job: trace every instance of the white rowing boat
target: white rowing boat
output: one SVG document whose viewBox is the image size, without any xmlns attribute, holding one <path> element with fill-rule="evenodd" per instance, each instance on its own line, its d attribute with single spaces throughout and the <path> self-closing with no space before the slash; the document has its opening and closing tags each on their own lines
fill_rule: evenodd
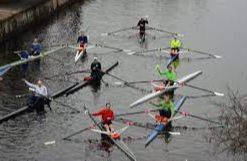
<svg viewBox="0 0 247 161">
<path fill-rule="evenodd" d="M 86 52 L 85 54 L 84 50 L 80 51 L 79 52 L 80 48 L 81 47 L 77 47 L 75 46 L 70 45 L 67 47 L 78 50 L 76 53 L 74 60 L 76 64 L 76 61 L 77 63 L 79 59 L 80 61 L 80 57 L 81 59 L 84 55 L 85 57 Z M 92 49 L 96 47 L 95 45 L 90 45 L 86 47 L 86 50 L 88 50 Z"/>
<path fill-rule="evenodd" d="M 108 137 L 122 152 L 132 161 L 136 161 L 136 158 L 132 151 L 129 149 L 121 139 L 117 139 L 117 140 L 112 138 L 111 136 L 107 135 L 104 136 L 108 136 Z M 102 125 L 97 123 L 97 122 L 92 115 L 84 105 L 84 110 L 87 111 L 88 114 L 91 119 L 95 125 L 96 126 L 101 130 L 99 131 L 105 131 L 105 130 Z"/>
<path fill-rule="evenodd" d="M 62 47 L 58 47 L 54 49 L 40 54 L 41 55 L 35 56 L 31 56 L 30 58 L 26 59 L 19 60 L 2 66 L 0 66 L 1 75 L 0 76 L 1 76 L 7 72 L 10 68 L 23 64 L 27 63 L 28 62 L 36 60 L 49 55 L 52 53 L 53 53 L 66 47 L 67 46 L 60 46 Z"/>
<path fill-rule="evenodd" d="M 202 71 L 198 71 L 196 72 L 195 72 L 183 77 L 180 79 L 178 79 L 176 83 L 172 86 L 170 86 L 162 90 L 152 93 L 149 94 L 141 98 L 134 102 L 130 105 L 130 108 L 132 108 L 141 104 L 155 98 L 160 96 L 161 95 L 162 95 L 167 92 L 175 90 L 180 87 L 180 85 L 188 82 L 200 75 L 202 74 Z"/>
</svg>

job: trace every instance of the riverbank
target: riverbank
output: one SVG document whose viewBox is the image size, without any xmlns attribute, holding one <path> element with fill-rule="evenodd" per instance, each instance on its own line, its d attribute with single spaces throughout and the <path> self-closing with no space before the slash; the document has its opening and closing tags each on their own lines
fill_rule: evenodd
<svg viewBox="0 0 247 161">
<path fill-rule="evenodd" d="M 17 0 L 13 0 L 10 2 L 1 2 L 0 5 L 0 42 L 2 43 L 7 40 L 19 33 L 28 29 L 29 28 L 39 24 L 44 20 L 53 15 L 57 13 L 58 10 L 64 8 L 62 7 L 68 6 L 78 1 L 79 0 L 23 0 L 15 1 Z"/>
</svg>

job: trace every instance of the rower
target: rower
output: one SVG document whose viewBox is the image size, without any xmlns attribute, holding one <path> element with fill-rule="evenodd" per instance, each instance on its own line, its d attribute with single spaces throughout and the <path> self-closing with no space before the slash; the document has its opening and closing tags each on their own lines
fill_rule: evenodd
<svg viewBox="0 0 247 161">
<path fill-rule="evenodd" d="M 39 43 L 37 38 L 34 38 L 34 40 L 31 46 L 31 51 L 30 55 L 36 56 L 40 55 L 41 47 L 41 45 Z"/>
<path fill-rule="evenodd" d="M 158 91 L 164 89 L 166 87 L 174 85 L 175 82 L 177 78 L 177 75 L 172 65 L 170 65 L 168 66 L 166 71 L 162 71 L 160 70 L 160 66 L 158 65 L 156 65 L 155 69 L 156 69 L 161 77 L 165 77 L 167 79 L 163 81 L 163 84 L 158 86 L 154 84 L 152 84 L 155 88 L 154 87 L 154 91 Z M 168 96 L 169 94 L 172 99 L 174 95 L 174 91 L 171 91 L 167 92 Z"/>
<path fill-rule="evenodd" d="M 27 50 L 22 50 L 19 55 L 22 61 L 23 60 L 27 60 L 30 56 Z M 28 63 L 25 63 L 21 65 L 21 69 L 22 71 L 21 70 L 22 77 L 26 77 L 26 75 L 28 68 Z"/>
<path fill-rule="evenodd" d="M 158 102 L 151 102 L 151 103 L 153 106 L 161 108 L 159 111 L 159 115 L 156 115 L 155 117 L 157 121 L 167 126 L 166 130 L 169 131 L 171 130 L 171 125 L 172 125 L 171 123 L 172 117 L 175 111 L 175 106 L 170 97 L 170 96 L 165 94 L 163 97 L 163 100 L 162 100 Z"/>
<path fill-rule="evenodd" d="M 104 127 L 109 134 L 113 133 L 114 131 L 113 127 L 112 126 L 112 120 L 114 120 L 114 113 L 112 109 L 111 110 L 111 105 L 108 101 L 108 103 L 106 103 L 106 106 L 102 108 L 102 109 L 97 112 L 92 113 L 93 116 L 101 116 L 101 121 Z"/>
<path fill-rule="evenodd" d="M 23 80 L 25 83 L 29 88 L 29 90 L 34 91 L 34 95 L 31 96 L 30 99 L 28 106 L 29 106 L 30 111 L 34 111 L 32 110 L 36 109 L 36 112 L 41 113 L 39 112 L 44 112 L 44 105 L 48 103 L 49 99 L 48 101 L 48 95 L 46 86 L 45 86 L 41 80 L 39 80 L 38 79 L 37 84 L 33 84 L 24 79 Z"/>
<path fill-rule="evenodd" d="M 19 55 L 21 59 L 21 60 L 25 60 L 29 58 L 30 56 L 27 50 L 22 50 Z"/>
<path fill-rule="evenodd" d="M 39 43 L 37 38 L 34 38 L 34 40 L 31 46 L 31 50 L 30 55 L 35 56 L 39 56 L 41 51 L 41 47 L 40 43 Z M 37 63 L 35 64 L 40 65 L 40 59 L 34 61 Z"/>
<path fill-rule="evenodd" d="M 97 57 L 94 57 L 94 59 L 92 63 L 91 64 L 91 75 L 92 79 L 98 82 L 100 82 L 102 78 L 101 63 L 99 62 Z"/>
<path fill-rule="evenodd" d="M 79 38 L 78 36 L 77 42 L 79 45 L 79 53 L 83 51 L 84 51 L 85 55 L 86 53 L 86 48 L 88 43 L 88 39 L 83 30 L 82 32 L 81 30 L 80 34 Z"/>
<path fill-rule="evenodd" d="M 141 18 L 138 23 L 137 26 L 139 27 L 139 31 L 140 39 L 144 41 L 145 39 L 145 24 L 148 24 L 147 15 L 145 18 Z"/>
<path fill-rule="evenodd" d="M 173 38 L 170 42 L 171 53 L 170 51 L 171 58 L 172 57 L 176 56 L 176 59 L 180 58 L 179 57 L 179 52 L 182 45 L 181 41 L 178 39 L 176 35 L 175 34 Z"/>
</svg>

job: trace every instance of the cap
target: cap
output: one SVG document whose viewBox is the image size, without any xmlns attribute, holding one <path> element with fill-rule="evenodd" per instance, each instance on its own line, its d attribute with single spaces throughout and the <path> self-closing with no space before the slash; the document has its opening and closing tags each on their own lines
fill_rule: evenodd
<svg viewBox="0 0 247 161">
<path fill-rule="evenodd" d="M 111 106 L 111 104 L 112 103 L 108 102 L 107 101 L 106 106 Z"/>
</svg>

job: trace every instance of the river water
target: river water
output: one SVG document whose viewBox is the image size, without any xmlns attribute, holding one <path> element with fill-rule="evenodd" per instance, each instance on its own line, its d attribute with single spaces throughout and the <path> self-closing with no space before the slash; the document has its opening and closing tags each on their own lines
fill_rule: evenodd
<svg viewBox="0 0 247 161">
<path fill-rule="evenodd" d="M 158 28 L 185 34 L 182 40 L 185 47 L 196 49 L 221 55 L 223 59 L 198 59 L 202 55 L 194 54 L 185 54 L 180 57 L 191 58 L 181 60 L 180 65 L 177 70 L 178 78 L 198 70 L 203 70 L 203 75 L 194 80 L 191 84 L 221 92 L 227 93 L 227 86 L 242 93 L 247 93 L 245 86 L 247 77 L 245 57 L 247 34 L 246 30 L 247 18 L 247 1 L 243 0 L 230 1 L 226 0 L 131 0 L 92 0 L 77 4 L 59 13 L 49 21 L 18 36 L 15 42 L 8 42 L 5 49 L 1 50 L 0 59 L 0 64 L 5 64 L 19 58 L 11 52 L 27 46 L 34 37 L 38 36 L 44 46 L 75 42 L 79 30 L 86 30 L 91 43 L 99 43 L 135 51 L 164 47 L 168 45 L 169 39 L 164 33 L 153 31 L 148 32 L 147 42 L 140 45 L 135 35 L 138 31 L 132 30 L 119 33 L 118 36 L 101 36 L 101 33 L 109 32 L 119 29 L 136 25 L 139 18 L 147 14 L 149 18 L 149 25 Z M 34 113 L 24 115 L 0 125 L 0 160 L 7 161 L 32 161 L 36 160 L 59 161 L 65 161 L 128 160 L 116 147 L 110 148 L 110 154 L 100 147 L 100 136 L 89 131 L 76 136 L 70 141 L 62 141 L 62 137 L 86 127 L 92 124 L 91 120 L 83 113 L 74 113 L 72 109 L 53 101 L 52 106 L 52 112 L 47 112 L 45 116 L 38 116 Z M 89 55 L 83 62 L 74 63 L 75 50 L 69 49 L 63 49 L 42 60 L 40 69 L 31 64 L 27 76 L 28 80 L 33 81 L 42 78 L 80 69 L 88 69 L 93 57 L 97 56 L 105 69 L 117 61 L 120 63 L 111 73 L 128 81 L 147 80 L 158 78 L 154 68 L 157 63 L 164 64 L 164 58 L 159 58 L 165 53 L 150 53 L 138 56 L 128 56 L 123 52 L 115 53 L 108 49 L 98 48 L 88 51 Z M 233 156 L 228 156 L 224 153 L 215 153 L 215 145 L 207 141 L 207 137 L 210 133 L 207 129 L 195 130 L 176 129 L 181 132 L 181 136 L 174 136 L 169 144 L 165 144 L 161 137 L 157 139 L 147 148 L 143 148 L 145 139 L 140 139 L 148 134 L 150 130 L 136 127 L 132 127 L 122 136 L 134 138 L 125 142 L 135 154 L 138 160 L 145 161 L 185 161 L 234 160 Z M 109 83 L 109 87 L 102 83 L 101 89 L 95 93 L 91 88 L 87 87 L 68 97 L 60 97 L 58 101 L 71 106 L 81 111 L 84 104 L 92 111 L 97 109 L 109 101 L 113 104 L 114 109 L 117 113 L 130 112 L 128 105 L 145 94 L 138 90 L 126 87 L 120 87 L 113 83 L 117 80 L 109 76 L 104 76 L 104 81 Z M 15 68 L 4 76 L 4 81 L 0 82 L 0 115 L 2 116 L 17 109 L 26 102 L 23 98 L 15 98 L 15 95 L 27 93 L 27 89 L 21 80 L 22 76 L 20 68 Z M 182 109 L 197 115 L 216 119 L 218 115 L 218 110 L 212 103 L 224 100 L 216 97 L 204 97 L 195 99 L 188 99 L 183 106 Z M 86 74 L 80 74 L 63 77 L 56 77 L 51 80 L 44 80 L 51 93 L 83 78 Z M 207 123 L 191 118 L 185 118 L 174 123 L 174 126 L 206 127 Z M 202 95 L 206 93 L 189 88 L 178 89 L 177 94 L 191 96 Z M 126 118 L 142 122 L 151 122 L 154 121 L 145 115 L 134 115 Z M 56 144 L 44 146 L 44 142 L 56 140 Z M 143 110 L 148 108 L 148 103 L 133 110 Z M 150 85 L 139 85 L 141 87 L 150 90 Z M 119 128 L 125 125 L 117 124 Z"/>
</svg>

